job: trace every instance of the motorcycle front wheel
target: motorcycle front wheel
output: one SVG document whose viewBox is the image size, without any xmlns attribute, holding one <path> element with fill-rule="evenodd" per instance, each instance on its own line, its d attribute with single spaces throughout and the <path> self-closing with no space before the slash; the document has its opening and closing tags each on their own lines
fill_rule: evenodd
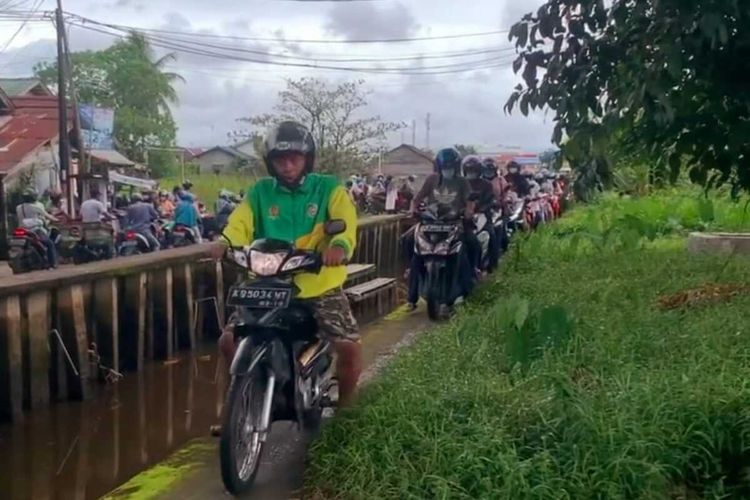
<svg viewBox="0 0 750 500">
<path fill-rule="evenodd" d="M 258 472 L 264 444 L 258 431 L 261 425 L 263 403 L 265 384 L 259 371 L 256 370 L 248 374 L 232 377 L 225 403 L 224 414 L 220 444 L 220 459 L 223 484 L 231 495 L 238 495 L 250 489 Z"/>
</svg>

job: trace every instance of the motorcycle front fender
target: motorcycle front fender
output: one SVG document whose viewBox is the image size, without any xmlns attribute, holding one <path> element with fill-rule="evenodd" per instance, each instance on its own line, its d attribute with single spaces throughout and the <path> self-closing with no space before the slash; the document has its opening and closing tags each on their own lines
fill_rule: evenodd
<svg viewBox="0 0 750 500">
<path fill-rule="evenodd" d="M 241 340 L 231 364 L 230 373 L 232 376 L 250 373 L 255 367 L 265 356 L 268 350 L 268 345 L 262 345 L 255 349 L 251 342 L 249 337 L 246 337 Z"/>
</svg>

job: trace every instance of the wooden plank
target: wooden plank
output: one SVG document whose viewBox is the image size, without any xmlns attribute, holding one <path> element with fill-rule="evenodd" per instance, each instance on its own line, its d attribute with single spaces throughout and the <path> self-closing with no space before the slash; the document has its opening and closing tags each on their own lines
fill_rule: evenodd
<svg viewBox="0 0 750 500">
<path fill-rule="evenodd" d="M 150 295 L 149 299 L 153 307 L 153 328 L 154 358 L 162 360 L 170 359 L 174 354 L 174 340 L 173 336 L 174 330 L 173 289 L 173 275 L 171 267 L 155 271 L 150 274 Z"/>
<path fill-rule="evenodd" d="M 223 266 L 220 260 L 214 263 L 214 269 L 215 291 L 217 299 L 219 318 L 219 324 L 223 327 L 226 322 L 226 318 L 225 299 L 227 295 L 226 283 L 224 277 Z M 221 332 L 217 332 L 218 335 Z"/>
<path fill-rule="evenodd" d="M 22 303 L 24 321 L 23 338 L 24 360 L 24 406 L 31 409 L 36 409 L 47 406 L 50 401 L 50 370 L 51 366 L 50 357 L 51 305 L 51 294 L 45 290 L 29 294 Z"/>
<path fill-rule="evenodd" d="M 22 420 L 23 414 L 22 343 L 21 337 L 22 333 L 22 325 L 21 304 L 19 296 L 13 296 L 0 300 L 0 421 L 6 421 L 17 422 Z"/>
<path fill-rule="evenodd" d="M 174 294 L 173 298 L 174 302 L 174 321 L 176 332 L 176 339 L 177 347 L 182 349 L 186 348 L 192 350 L 196 349 L 196 331 L 194 318 L 195 312 L 195 297 L 193 283 L 194 283 L 192 265 L 187 263 L 173 268 L 174 283 L 173 290 Z"/>
<path fill-rule="evenodd" d="M 86 399 L 90 394 L 90 365 L 89 367 L 84 295 L 81 285 L 75 285 L 58 289 L 58 308 L 60 315 L 60 332 L 65 346 L 78 374 L 74 370 L 67 361 L 66 367 L 68 390 L 69 397 L 73 399 Z"/>
<path fill-rule="evenodd" d="M 116 371 L 120 372 L 119 349 L 119 305 L 118 286 L 116 278 L 105 278 L 94 283 L 94 296 L 95 336 L 98 352 L 101 358 L 101 364 Z"/>
<path fill-rule="evenodd" d="M 50 381 L 51 385 L 51 396 L 54 401 L 65 401 L 69 399 L 67 379 L 67 368 L 68 362 L 61 344 L 62 340 L 61 332 L 62 328 L 61 323 L 61 318 L 59 306 L 59 298 L 57 293 L 51 293 L 52 311 L 52 326 L 50 334 L 50 351 L 52 364 Z"/>
<path fill-rule="evenodd" d="M 148 305 L 147 282 L 148 277 L 147 273 L 140 273 L 125 278 L 124 283 L 120 342 L 122 363 L 124 368 L 140 371 L 143 367 L 146 347 L 146 336 Z"/>
</svg>

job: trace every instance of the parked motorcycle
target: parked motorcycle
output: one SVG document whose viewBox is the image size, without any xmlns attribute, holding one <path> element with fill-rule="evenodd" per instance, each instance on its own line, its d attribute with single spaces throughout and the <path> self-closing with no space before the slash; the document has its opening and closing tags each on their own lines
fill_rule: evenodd
<svg viewBox="0 0 750 500">
<path fill-rule="evenodd" d="M 429 319 L 437 320 L 442 318 L 445 310 L 451 308 L 457 299 L 466 292 L 460 287 L 459 272 L 461 260 L 466 258 L 463 242 L 463 222 L 454 214 L 444 217 L 438 217 L 435 210 L 429 208 L 420 213 L 420 221 L 415 229 L 415 253 L 421 257 L 424 264 L 419 276 L 420 294 L 427 302 Z"/>
<path fill-rule="evenodd" d="M 20 274 L 38 270 L 48 269 L 50 267 L 47 255 L 47 249 L 37 233 L 34 230 L 21 227 L 14 230 L 11 236 L 9 252 L 9 265 L 14 274 Z"/>
<path fill-rule="evenodd" d="M 230 288 L 226 304 L 236 309 L 230 321 L 239 342 L 230 370 L 231 379 L 225 402 L 220 447 L 221 472 L 224 485 L 230 493 L 236 495 L 246 491 L 251 487 L 257 474 L 263 449 L 273 422 L 280 420 L 294 420 L 305 430 L 314 432 L 319 428 L 324 408 L 331 405 L 329 392 L 335 384 L 333 377 L 333 345 L 317 337 L 318 326 L 312 312 L 304 302 L 294 299 L 297 291 L 292 279 L 295 274 L 302 272 L 319 272 L 322 266 L 321 254 L 308 250 L 298 250 L 285 240 L 262 239 L 245 248 L 232 247 L 227 254 L 227 260 L 256 275 Z M 346 229 L 345 221 L 337 220 L 326 224 L 325 230 L 328 235 L 339 234 Z"/>
</svg>

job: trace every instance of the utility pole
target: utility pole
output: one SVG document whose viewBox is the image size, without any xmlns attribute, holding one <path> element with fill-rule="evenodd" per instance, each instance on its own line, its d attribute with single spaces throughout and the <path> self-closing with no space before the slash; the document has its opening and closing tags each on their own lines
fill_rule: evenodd
<svg viewBox="0 0 750 500">
<path fill-rule="evenodd" d="M 91 157 L 90 152 L 86 150 L 80 119 L 80 110 L 72 76 L 72 68 L 70 58 L 70 51 L 67 33 L 63 26 L 62 34 L 63 38 L 63 45 L 65 56 L 65 63 L 66 73 L 70 78 L 70 82 L 68 89 L 70 97 L 71 107 L 73 111 L 73 129 L 78 145 L 78 159 L 76 173 L 76 181 L 77 191 L 82 200 L 88 198 L 91 187 L 89 185 L 89 174 L 91 174 Z M 106 189 L 104 189 L 105 197 L 104 201 L 106 205 Z"/>
<path fill-rule="evenodd" d="M 4 180 L 6 173 L 0 171 L 0 259 L 8 259 L 8 225 L 7 202 L 5 184 Z"/>
<path fill-rule="evenodd" d="M 412 122 L 412 140 L 411 144 L 416 147 L 416 119 L 413 119 Z"/>
<path fill-rule="evenodd" d="M 426 129 L 425 136 L 425 149 L 429 151 L 430 145 L 430 137 L 431 121 L 431 117 L 430 113 L 426 113 L 425 125 Z"/>
<path fill-rule="evenodd" d="M 56 19 L 57 45 L 58 83 L 58 103 L 59 137 L 58 139 L 61 176 L 66 188 L 68 207 L 68 212 L 72 217 L 75 212 L 75 208 L 74 199 L 70 174 L 70 144 L 68 134 L 68 112 L 66 96 L 66 76 L 65 72 L 66 64 L 66 59 L 64 47 L 64 25 L 62 5 L 61 0 L 57 0 Z"/>
</svg>

